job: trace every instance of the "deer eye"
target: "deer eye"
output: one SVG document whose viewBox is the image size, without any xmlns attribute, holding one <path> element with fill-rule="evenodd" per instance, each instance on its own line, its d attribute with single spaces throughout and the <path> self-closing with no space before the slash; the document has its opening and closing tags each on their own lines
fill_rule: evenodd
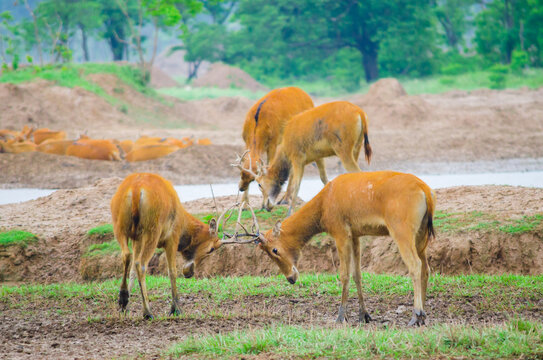
<svg viewBox="0 0 543 360">
<path fill-rule="evenodd" d="M 215 249 L 213 246 L 209 251 L 208 254 L 212 253 Z"/>
<path fill-rule="evenodd" d="M 278 250 L 275 248 L 273 248 L 272 252 L 277 255 L 278 254 Z"/>
</svg>

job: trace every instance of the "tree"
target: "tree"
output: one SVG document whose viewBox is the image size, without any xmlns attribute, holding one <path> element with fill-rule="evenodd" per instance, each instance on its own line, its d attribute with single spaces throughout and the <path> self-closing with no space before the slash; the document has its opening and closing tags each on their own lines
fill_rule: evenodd
<svg viewBox="0 0 543 360">
<path fill-rule="evenodd" d="M 136 0 L 136 6 L 137 16 L 135 21 L 130 14 L 128 4 L 128 0 L 115 0 L 124 17 L 128 27 L 127 37 L 123 39 L 116 32 L 114 34 L 117 40 L 131 47 L 136 51 L 138 58 L 137 62 L 141 72 L 143 82 L 146 83 L 150 80 L 150 71 L 153 65 L 156 55 L 159 28 L 179 25 L 181 19 L 181 15 L 176 5 L 181 3 L 187 6 L 195 6 L 195 0 Z M 151 56 L 149 60 L 144 59 L 147 51 L 144 46 L 145 37 L 141 31 L 145 23 L 149 18 L 153 26 L 153 38 Z"/>
<path fill-rule="evenodd" d="M 444 33 L 445 42 L 451 49 L 458 50 L 458 47 L 462 45 L 464 33 L 466 32 L 469 23 L 468 18 L 471 13 L 470 7 L 475 4 L 477 0 L 438 0 L 433 3 L 434 9 L 434 13 Z"/>
<path fill-rule="evenodd" d="M 419 52 L 410 57 L 422 56 L 426 59 L 430 58 L 433 50 L 433 33 L 435 29 L 431 19 L 430 3 L 425 0 L 369 0 L 365 1 L 349 0 L 302 0 L 294 2 L 286 0 L 265 1 L 261 0 L 242 0 L 236 15 L 243 27 L 238 38 L 246 40 L 242 45 L 247 56 L 275 65 L 280 64 L 286 65 L 299 64 L 294 58 L 300 56 L 305 59 L 316 56 L 320 58 L 331 56 L 341 49 L 348 48 L 354 49 L 360 53 L 366 81 L 370 82 L 379 78 L 379 54 L 382 43 L 387 42 L 390 52 L 395 51 L 389 47 L 399 46 L 403 54 L 409 53 L 404 44 L 410 40 Z M 404 65 L 401 72 L 409 71 L 411 67 Z"/>
<path fill-rule="evenodd" d="M 492 63 L 500 62 L 510 64 L 513 50 L 520 45 L 520 41 L 523 37 L 524 20 L 527 14 L 528 6 L 527 0 L 494 0 L 485 7 L 476 17 L 476 32 L 475 41 L 477 45 L 477 51 Z"/>
<path fill-rule="evenodd" d="M 20 34 L 17 26 L 13 22 L 14 19 L 9 11 L 0 13 L 0 57 L 3 63 L 3 68 L 7 67 L 7 63 L 11 63 L 13 70 L 17 69 L 19 61 L 19 54 L 21 42 Z"/>
</svg>

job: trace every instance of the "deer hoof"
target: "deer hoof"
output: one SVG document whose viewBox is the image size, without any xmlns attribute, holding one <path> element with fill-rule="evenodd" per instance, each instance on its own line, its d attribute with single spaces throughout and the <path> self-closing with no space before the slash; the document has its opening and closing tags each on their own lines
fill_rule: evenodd
<svg viewBox="0 0 543 360">
<path fill-rule="evenodd" d="M 372 320 L 369 314 L 370 313 L 364 312 L 360 312 L 359 317 L 359 322 L 362 323 L 368 323 Z"/>
<path fill-rule="evenodd" d="M 347 322 L 347 319 L 344 308 L 341 305 L 338 312 L 338 318 L 336 319 L 336 323 L 338 324 L 342 324 Z"/>
<path fill-rule="evenodd" d="M 128 290 L 122 289 L 124 290 L 120 290 L 118 303 L 122 312 L 126 311 L 126 307 L 128 303 L 129 299 L 129 294 Z"/>
<path fill-rule="evenodd" d="M 154 318 L 154 316 L 150 313 L 144 313 L 143 318 L 144 316 L 144 320 L 153 320 Z"/>
<path fill-rule="evenodd" d="M 177 306 L 172 305 L 171 309 L 169 313 L 170 316 L 178 316 L 182 313 L 181 312 L 178 308 Z"/>
<path fill-rule="evenodd" d="M 413 312 L 413 316 L 409 323 L 408 322 L 408 326 L 421 326 L 425 325 L 425 321 L 426 315 L 424 311 L 415 309 Z"/>
</svg>

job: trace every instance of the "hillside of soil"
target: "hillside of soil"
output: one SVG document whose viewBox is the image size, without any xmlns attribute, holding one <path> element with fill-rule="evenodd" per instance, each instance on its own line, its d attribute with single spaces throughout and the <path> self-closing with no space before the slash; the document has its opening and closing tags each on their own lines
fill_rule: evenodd
<svg viewBox="0 0 543 360">
<path fill-rule="evenodd" d="M 87 231 L 98 225 L 111 222 L 109 202 L 121 179 L 116 177 L 98 181 L 94 185 L 77 189 L 59 190 L 48 196 L 27 202 L 0 206 L 0 217 L 3 229 L 22 229 L 38 235 L 39 241 L 25 248 L 14 246 L 0 249 L 0 279 L 4 281 L 51 282 L 75 281 L 118 277 L 120 273 L 119 253 L 102 257 L 83 257 L 90 244 L 111 240 L 111 235 L 99 239 L 87 237 Z M 488 273 L 494 274 L 501 273 L 537 274 L 543 273 L 543 233 L 538 219 L 532 230 L 512 233 L 489 229 L 443 229 L 430 244 L 428 251 L 431 268 L 443 274 Z M 469 216 L 483 216 L 499 221 L 505 219 L 521 219 L 543 213 L 543 189 L 500 186 L 481 186 L 442 189 L 437 191 L 437 205 L 436 222 L 446 214 L 465 214 Z M 197 272 L 198 276 L 223 275 L 265 275 L 278 273 L 275 265 L 258 249 L 252 245 L 223 247 L 203 262 Z M 368 237 L 363 240 L 362 268 L 367 272 L 406 274 L 406 269 L 401 260 L 396 246 L 390 237 Z M 299 271 L 324 272 L 337 272 L 338 260 L 333 240 L 326 236 L 315 239 L 304 248 Z M 185 208 L 193 214 L 214 213 L 214 203 L 211 198 L 184 203 Z M 165 272 L 165 262 L 163 256 L 157 256 L 151 263 L 151 273 Z M 216 199 L 220 211 L 235 202 L 235 197 L 223 197 Z M 255 207 L 259 206 L 260 199 L 254 196 L 251 200 Z M 266 230 L 271 224 L 262 224 Z M 457 220 L 452 219 L 450 225 L 454 225 Z M 177 256 L 181 266 L 182 259 Z"/>
<path fill-rule="evenodd" d="M 368 170 L 390 169 L 417 173 L 494 172 L 535 170 L 543 168 L 543 89 L 457 91 L 443 94 L 409 96 L 395 79 L 384 79 L 374 83 L 367 94 L 350 96 L 344 99 L 359 105 L 367 112 L 369 119 L 369 139 L 373 149 L 372 162 L 369 166 L 360 158 L 361 169 Z M 95 138 L 137 139 L 140 135 L 209 138 L 217 147 L 201 147 L 197 154 L 176 153 L 172 157 L 183 162 L 168 169 L 167 176 L 177 183 L 232 181 L 239 175 L 228 166 L 235 158 L 233 149 L 240 152 L 244 145 L 240 135 L 246 112 L 254 101 L 241 97 L 223 98 L 188 101 L 148 96 L 127 85 L 111 74 L 92 74 L 87 78 L 100 85 L 108 95 L 115 98 L 122 105 L 114 106 L 100 96 L 79 88 L 63 88 L 46 81 L 18 84 L 0 84 L 0 115 L 0 128 L 21 129 L 24 124 L 68 131 L 68 138 L 75 138 L 84 133 Z M 35 187 L 66 188 L 89 185 L 98 179 L 111 176 L 125 176 L 128 169 L 162 169 L 168 158 L 148 161 L 143 164 L 134 166 L 123 163 L 107 164 L 35 154 L 0 154 L 0 187 L 30 186 Z M 209 159 L 218 158 L 211 169 L 203 167 L 203 174 L 187 173 L 186 168 L 197 169 L 199 164 L 192 155 Z M 327 170 L 333 175 L 344 171 L 337 157 L 326 159 Z M 306 176 L 317 176 L 314 166 L 307 166 Z M 326 100 L 318 98 L 314 101 L 319 104 Z M 220 146 L 230 146 L 221 151 Z"/>
<path fill-rule="evenodd" d="M 193 81 L 193 85 L 197 87 L 215 87 L 225 89 L 233 87 L 247 89 L 253 91 L 264 91 L 268 89 L 258 82 L 247 73 L 239 68 L 220 63 L 213 63 L 205 73 Z"/>
</svg>

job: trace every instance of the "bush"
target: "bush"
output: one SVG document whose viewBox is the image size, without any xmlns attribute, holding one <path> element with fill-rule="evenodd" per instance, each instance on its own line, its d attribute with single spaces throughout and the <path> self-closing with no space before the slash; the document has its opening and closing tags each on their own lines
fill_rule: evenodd
<svg viewBox="0 0 543 360">
<path fill-rule="evenodd" d="M 441 73 L 445 75 L 458 75 L 464 72 L 466 72 L 465 71 L 464 67 L 460 64 L 456 63 L 452 63 L 442 67 L 441 69 Z"/>
<path fill-rule="evenodd" d="M 509 71 L 509 67 L 505 65 L 495 64 L 489 70 L 490 72 L 489 79 L 491 83 L 490 86 L 491 89 L 504 89 L 506 86 L 506 76 Z"/>
<path fill-rule="evenodd" d="M 456 81 L 454 77 L 444 77 L 440 79 L 439 78 L 439 83 L 443 85 L 450 86 L 448 85 L 453 85 Z"/>
<path fill-rule="evenodd" d="M 524 68 L 526 68 L 529 63 L 529 57 L 527 52 L 525 51 L 515 50 L 512 54 L 511 64 L 511 68 L 514 73 L 517 74 L 521 74 Z"/>
</svg>

